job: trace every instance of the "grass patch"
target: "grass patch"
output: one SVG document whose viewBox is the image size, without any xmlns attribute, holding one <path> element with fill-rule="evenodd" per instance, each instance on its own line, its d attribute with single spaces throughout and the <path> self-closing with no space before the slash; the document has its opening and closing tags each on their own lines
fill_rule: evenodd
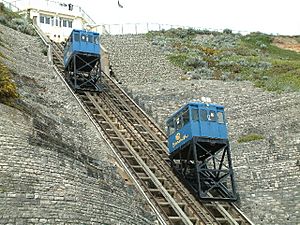
<svg viewBox="0 0 300 225">
<path fill-rule="evenodd" d="M 185 66 L 187 65 L 185 63 L 188 58 L 188 55 L 184 53 L 179 53 L 177 54 L 171 54 L 167 56 L 169 57 L 167 57 L 171 63 L 172 63 L 177 66 L 181 68 L 186 72 L 193 67 L 189 66 Z"/>
<path fill-rule="evenodd" d="M 274 38 L 270 35 L 259 33 L 252 33 L 250 34 L 245 36 L 241 38 L 241 42 L 243 47 L 243 43 L 247 48 L 260 50 L 263 53 L 268 54 L 269 57 L 275 59 L 283 59 L 296 60 L 300 60 L 300 54 L 294 51 L 289 50 L 280 48 L 272 44 Z"/>
<path fill-rule="evenodd" d="M 267 70 L 265 74 L 267 79 L 261 80 L 257 79 L 256 81 L 255 79 L 255 86 L 263 88 L 269 91 L 282 92 L 295 92 L 300 91 L 300 65 L 299 61 L 293 60 L 276 60 L 272 63 L 273 67 L 268 70 Z"/>
<path fill-rule="evenodd" d="M 299 74 L 288 73 L 287 74 L 272 76 L 270 77 L 266 80 L 259 80 L 255 81 L 255 86 L 258 87 L 263 88 L 269 91 L 280 92 L 293 92 L 300 91 L 300 79 Z"/>
<path fill-rule="evenodd" d="M 247 135 L 241 136 L 238 140 L 237 139 L 238 143 L 242 143 L 254 141 L 261 140 L 265 138 L 263 136 L 259 134 L 252 133 Z"/>
<path fill-rule="evenodd" d="M 233 34 L 229 31 L 229 33 L 211 32 L 189 29 L 171 29 L 166 31 L 149 32 L 147 36 L 153 43 L 161 48 L 166 53 L 167 57 L 172 64 L 179 67 L 185 72 L 189 72 L 197 77 L 201 76 L 205 79 L 211 79 L 211 76 L 202 76 L 201 74 L 204 70 L 209 71 L 213 74 L 212 79 L 229 80 L 249 80 L 256 86 L 268 91 L 283 92 L 295 92 L 300 91 L 300 53 L 280 48 L 272 44 L 275 36 L 264 34 L 258 32 L 243 36 L 239 34 Z M 295 40 L 300 41 L 300 37 L 296 35 Z"/>
<path fill-rule="evenodd" d="M 2 187 L 1 187 L 0 188 L 0 193 L 4 193 L 8 191 L 4 188 Z"/>
</svg>

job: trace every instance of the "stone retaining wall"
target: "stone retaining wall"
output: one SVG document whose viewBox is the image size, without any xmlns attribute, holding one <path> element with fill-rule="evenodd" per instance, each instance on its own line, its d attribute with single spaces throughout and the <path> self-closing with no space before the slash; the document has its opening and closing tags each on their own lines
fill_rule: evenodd
<svg viewBox="0 0 300 225">
<path fill-rule="evenodd" d="M 300 174 L 300 118 L 299 114 L 300 94 L 296 93 L 279 94 L 266 92 L 253 86 L 251 82 L 227 82 L 212 80 L 190 80 L 182 79 L 183 72 L 169 63 L 161 52 L 141 35 L 125 35 L 123 36 L 102 36 L 102 43 L 109 52 L 111 61 L 115 74 L 125 90 L 164 128 L 166 118 L 186 102 L 199 99 L 203 96 L 210 97 L 214 102 L 224 105 L 227 113 L 233 161 L 240 198 L 240 208 L 258 225 L 294 225 L 300 223 L 300 184 L 299 180 Z M 237 141 L 243 134 L 256 133 L 264 136 L 263 140 L 239 144 Z"/>
<path fill-rule="evenodd" d="M 47 57 L 43 53 L 43 45 L 39 38 L 26 35 L 0 25 L 1 35 L 4 45 L 0 50 L 8 59 L 2 59 L 8 67 L 12 69 L 21 97 L 17 109 L 0 104 L 0 224 L 56 224 L 154 224 L 155 218 L 144 200 L 134 187 L 126 184 L 118 172 L 120 169 L 117 164 L 110 149 L 86 116 L 74 98 L 64 85 L 47 61 Z"/>
</svg>

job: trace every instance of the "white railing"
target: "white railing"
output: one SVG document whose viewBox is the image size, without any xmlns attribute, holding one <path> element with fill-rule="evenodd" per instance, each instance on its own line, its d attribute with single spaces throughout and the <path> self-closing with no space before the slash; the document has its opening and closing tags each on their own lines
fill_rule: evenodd
<svg viewBox="0 0 300 225">
<path fill-rule="evenodd" d="M 98 32 L 102 34 L 116 35 L 135 34 L 144 34 L 150 31 L 159 31 L 166 30 L 174 28 L 179 28 L 186 29 L 190 28 L 198 30 L 205 30 L 213 32 L 222 32 L 224 29 L 216 29 L 210 28 L 198 27 L 179 25 L 163 24 L 157 23 L 135 23 L 113 24 L 96 24 L 94 20 L 79 6 L 73 5 L 73 10 L 69 12 L 79 15 L 87 21 L 85 29 L 91 29 Z M 15 0 L 9 2 L 5 0 L 0 0 L 0 2 L 3 2 L 6 7 L 15 12 L 26 9 L 30 6 L 39 6 L 42 8 L 47 8 L 56 9 L 59 11 L 67 8 L 68 6 L 67 4 L 56 1 L 48 0 Z M 231 31 L 234 33 L 249 34 L 249 31 L 233 30 Z"/>
<path fill-rule="evenodd" d="M 127 23 L 123 24 L 107 24 L 95 25 L 100 28 L 103 34 L 115 35 L 136 34 L 142 34 L 146 33 L 150 31 L 157 31 L 168 30 L 173 28 L 177 28 L 188 29 L 190 28 L 198 30 L 205 30 L 213 32 L 223 32 L 223 29 L 215 29 L 211 28 L 195 27 L 191 26 L 175 25 L 166 24 L 152 23 Z M 247 31 L 232 30 L 233 33 L 236 33 L 247 34 L 251 32 Z"/>
<path fill-rule="evenodd" d="M 14 12 L 17 12 L 21 10 L 19 8 L 15 6 L 16 5 L 12 3 L 4 0 L 0 0 L 0 3 L 3 3 L 5 7 L 9 9 Z"/>
<path fill-rule="evenodd" d="M 95 22 L 80 6 L 69 4 L 64 3 L 56 1 L 48 0 L 14 0 L 9 2 L 4 0 L 0 0 L 0 2 L 4 2 L 5 6 L 15 12 L 26 10 L 30 8 L 36 8 L 36 9 L 48 11 L 49 9 L 58 13 L 61 13 L 75 16 L 79 16 L 83 18 L 89 24 L 95 24 Z"/>
</svg>

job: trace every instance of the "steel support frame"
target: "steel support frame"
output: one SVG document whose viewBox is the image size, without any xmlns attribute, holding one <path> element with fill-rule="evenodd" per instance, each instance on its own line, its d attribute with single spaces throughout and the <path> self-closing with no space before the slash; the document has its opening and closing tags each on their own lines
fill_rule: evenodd
<svg viewBox="0 0 300 225">
<path fill-rule="evenodd" d="M 236 187 L 234 176 L 230 149 L 228 140 L 209 139 L 200 137 L 194 137 L 187 148 L 188 153 L 184 156 L 179 152 L 175 155 L 170 156 L 172 166 L 177 174 L 181 177 L 184 182 L 200 199 L 207 200 L 214 200 L 233 201 L 237 200 Z M 211 150 L 209 147 L 210 145 L 214 147 Z"/>
<path fill-rule="evenodd" d="M 71 57 L 73 57 L 72 65 L 69 64 L 67 70 L 65 70 L 65 77 L 70 86 L 76 91 L 92 91 L 99 92 L 103 90 L 103 88 L 101 84 L 101 66 L 100 57 L 98 58 L 93 59 L 92 61 L 88 62 L 81 57 L 77 54 L 75 54 Z M 77 68 L 77 60 L 83 61 L 83 65 L 81 67 Z M 88 67 L 92 70 L 90 72 L 86 72 L 81 69 Z M 95 66 L 91 66 L 94 64 L 95 62 Z M 71 69 L 72 67 L 73 65 L 73 70 Z"/>
</svg>

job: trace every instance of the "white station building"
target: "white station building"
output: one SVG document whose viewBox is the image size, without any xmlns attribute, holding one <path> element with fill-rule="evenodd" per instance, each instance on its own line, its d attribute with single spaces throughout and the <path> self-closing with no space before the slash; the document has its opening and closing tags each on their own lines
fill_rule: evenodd
<svg viewBox="0 0 300 225">
<path fill-rule="evenodd" d="M 95 23 L 81 7 L 65 2 L 60 2 L 48 0 L 18 0 L 9 2 L 10 8 L 14 11 L 18 11 L 19 14 L 23 15 L 28 16 L 32 19 L 35 24 L 39 26 L 42 31 L 52 40 L 56 42 L 60 42 L 64 41 L 68 38 L 70 34 L 73 29 L 88 29 L 94 27 L 98 28 L 98 30 L 92 29 L 99 32 L 99 28 L 95 24 Z"/>
</svg>

